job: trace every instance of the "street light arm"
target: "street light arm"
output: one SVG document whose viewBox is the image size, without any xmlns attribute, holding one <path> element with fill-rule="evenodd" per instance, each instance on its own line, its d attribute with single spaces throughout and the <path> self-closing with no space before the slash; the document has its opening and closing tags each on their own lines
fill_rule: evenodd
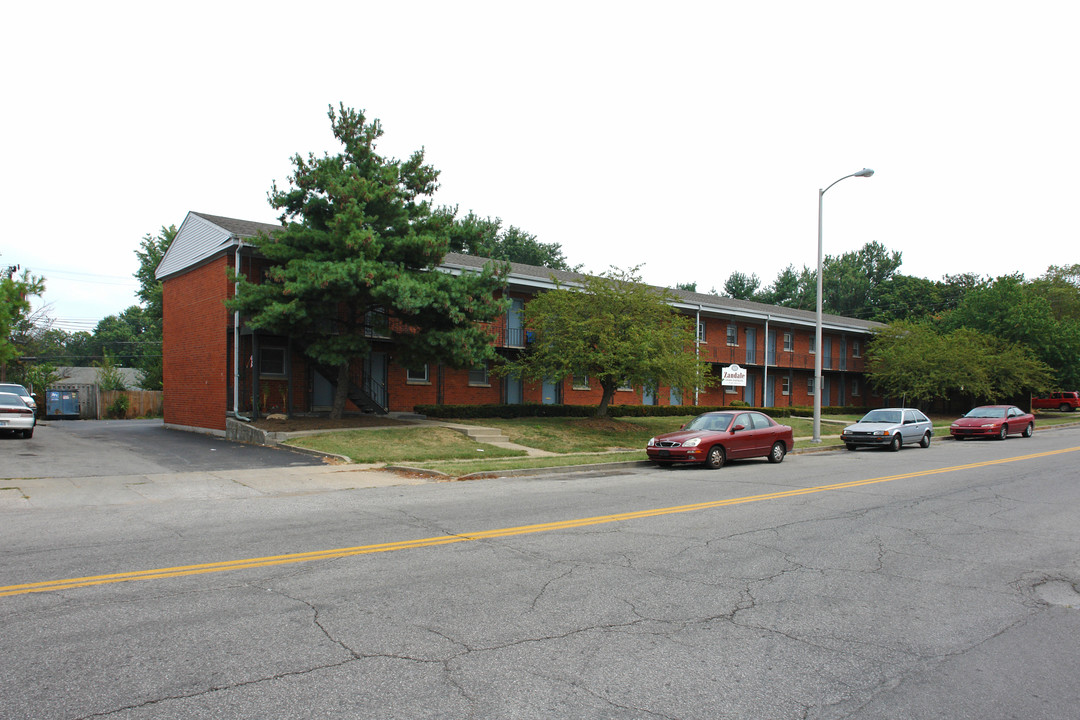
<svg viewBox="0 0 1080 720">
<path fill-rule="evenodd" d="M 832 187 L 843 180 L 852 177 L 871 177 L 875 172 L 871 169 L 865 168 L 857 172 L 847 175 L 840 178 L 822 190 L 819 191 L 821 196 Z"/>
</svg>

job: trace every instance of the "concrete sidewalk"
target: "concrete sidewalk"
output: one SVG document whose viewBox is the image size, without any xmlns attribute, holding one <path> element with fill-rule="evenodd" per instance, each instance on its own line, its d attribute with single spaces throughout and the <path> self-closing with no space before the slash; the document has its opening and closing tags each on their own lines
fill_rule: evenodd
<svg viewBox="0 0 1080 720">
<path fill-rule="evenodd" d="M 68 477 L 6 479 L 0 490 L 0 511 L 41 508 L 65 508 L 106 505 L 125 505 L 178 500 L 236 499 L 315 493 L 331 491 L 420 484 L 434 481 L 431 477 L 385 470 L 376 465 L 324 465 L 284 468 L 72 478 Z"/>
</svg>

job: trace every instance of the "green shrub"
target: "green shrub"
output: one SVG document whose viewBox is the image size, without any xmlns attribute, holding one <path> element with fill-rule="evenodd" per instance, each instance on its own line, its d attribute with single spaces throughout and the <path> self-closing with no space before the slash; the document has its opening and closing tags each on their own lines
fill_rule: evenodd
<svg viewBox="0 0 1080 720">
<path fill-rule="evenodd" d="M 122 419 L 126 417 L 129 406 L 129 398 L 125 395 L 120 395 L 109 405 L 106 411 L 107 415 L 112 418 Z"/>
</svg>

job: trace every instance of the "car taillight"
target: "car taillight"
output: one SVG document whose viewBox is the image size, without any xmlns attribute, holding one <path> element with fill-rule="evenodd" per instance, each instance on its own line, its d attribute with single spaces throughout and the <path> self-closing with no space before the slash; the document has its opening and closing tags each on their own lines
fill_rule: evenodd
<svg viewBox="0 0 1080 720">
<path fill-rule="evenodd" d="M 21 408 L 6 406 L 0 406 L 0 413 L 19 414 L 32 414 L 32 410 L 28 408 Z"/>
</svg>

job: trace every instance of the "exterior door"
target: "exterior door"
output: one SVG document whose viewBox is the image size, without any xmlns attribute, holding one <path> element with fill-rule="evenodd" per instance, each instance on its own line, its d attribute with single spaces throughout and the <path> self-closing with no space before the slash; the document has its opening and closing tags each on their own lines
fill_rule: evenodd
<svg viewBox="0 0 1080 720">
<path fill-rule="evenodd" d="M 328 411 L 332 409 L 334 392 L 332 383 L 317 371 L 313 371 L 313 391 L 311 405 L 312 411 Z"/>
<path fill-rule="evenodd" d="M 385 352 L 373 352 L 365 359 L 364 368 L 364 391 L 375 403 L 385 410 L 389 407 L 388 393 L 387 356 Z"/>
<path fill-rule="evenodd" d="M 551 404 L 559 404 L 560 400 L 559 395 L 559 385 L 555 380 L 545 379 L 542 384 L 542 404 L 548 405 Z"/>
<path fill-rule="evenodd" d="M 523 384 L 520 376 L 508 375 L 505 380 L 506 384 L 506 404 L 523 404 Z"/>
<path fill-rule="evenodd" d="M 657 405 L 656 393 L 655 389 L 646 384 L 643 388 L 642 399 L 642 405 Z"/>
<path fill-rule="evenodd" d="M 767 407 L 775 407 L 775 389 L 776 379 L 775 375 L 770 375 L 768 380 L 764 389 L 764 405 Z"/>
<path fill-rule="evenodd" d="M 753 407 L 755 403 L 756 377 L 755 373 L 747 371 L 746 386 L 744 387 L 743 400 Z"/>
</svg>

